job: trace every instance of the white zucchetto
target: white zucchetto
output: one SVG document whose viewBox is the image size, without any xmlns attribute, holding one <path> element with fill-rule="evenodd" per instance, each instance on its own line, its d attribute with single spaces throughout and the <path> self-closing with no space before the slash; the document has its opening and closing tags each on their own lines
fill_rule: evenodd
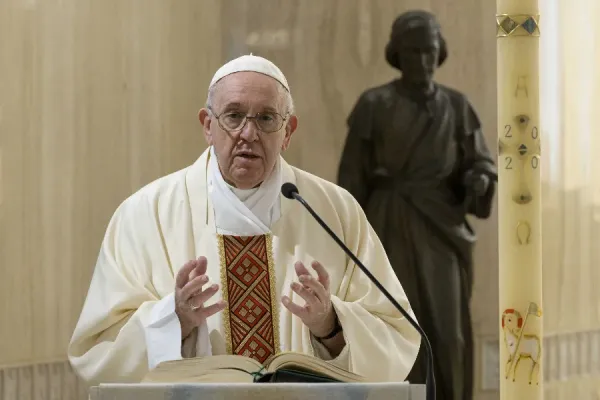
<svg viewBox="0 0 600 400">
<path fill-rule="evenodd" d="M 250 54 L 239 57 L 230 61 L 219 68 L 213 77 L 209 87 L 211 87 L 224 77 L 237 72 L 257 72 L 272 77 L 281 83 L 288 92 L 291 92 L 287 81 L 281 70 L 272 62 L 264 58 Z"/>
</svg>

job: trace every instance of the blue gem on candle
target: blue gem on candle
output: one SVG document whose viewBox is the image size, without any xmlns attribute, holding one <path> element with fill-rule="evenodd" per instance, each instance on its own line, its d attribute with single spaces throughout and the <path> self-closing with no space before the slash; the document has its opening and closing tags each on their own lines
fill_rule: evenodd
<svg viewBox="0 0 600 400">
<path fill-rule="evenodd" d="M 524 22 L 523 22 L 521 26 L 530 34 L 532 34 L 536 31 L 537 27 L 537 22 L 531 17 L 530 17 Z"/>
</svg>

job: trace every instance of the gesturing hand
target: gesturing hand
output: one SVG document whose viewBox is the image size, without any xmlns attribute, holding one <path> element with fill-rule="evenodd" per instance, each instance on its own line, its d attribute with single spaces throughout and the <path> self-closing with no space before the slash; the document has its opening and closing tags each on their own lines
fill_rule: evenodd
<svg viewBox="0 0 600 400">
<path fill-rule="evenodd" d="M 207 318 L 214 314 L 223 310 L 226 304 L 223 300 L 204 308 L 204 303 L 208 301 L 218 290 L 219 286 L 214 284 L 203 290 L 203 286 L 208 283 L 208 276 L 205 275 L 207 268 L 207 261 L 205 257 L 200 257 L 196 260 L 192 260 L 186 263 L 179 271 L 176 277 L 175 298 L 175 310 L 181 325 L 182 335 L 182 339 L 186 338 L 194 328 L 198 326 Z"/>
<path fill-rule="evenodd" d="M 282 303 L 290 312 L 299 317 L 315 337 L 326 337 L 335 327 L 336 314 L 331 302 L 329 275 L 323 266 L 318 261 L 313 261 L 311 265 L 313 269 L 317 272 L 318 279 L 312 277 L 307 269 L 299 260 L 295 265 L 295 270 L 300 282 L 292 282 L 291 289 L 305 300 L 305 305 L 301 306 L 291 301 L 290 297 L 282 296 Z"/>
</svg>

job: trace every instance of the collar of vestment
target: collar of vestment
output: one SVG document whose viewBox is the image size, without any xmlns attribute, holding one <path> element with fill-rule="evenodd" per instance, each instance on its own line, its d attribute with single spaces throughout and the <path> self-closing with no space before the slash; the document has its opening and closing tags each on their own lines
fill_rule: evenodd
<svg viewBox="0 0 600 400">
<path fill-rule="evenodd" d="M 279 160 L 275 163 L 273 170 L 269 175 L 258 187 L 248 190 L 234 189 L 224 181 L 213 146 L 210 146 L 207 176 L 208 193 L 212 202 L 217 233 L 229 235 L 245 236 L 262 235 L 270 233 L 270 227 L 280 218 L 280 208 L 281 168 Z"/>
<path fill-rule="evenodd" d="M 267 199 L 263 209 L 262 218 L 253 213 L 248 215 L 254 203 L 243 202 L 232 192 L 223 180 L 222 184 L 231 195 L 220 189 L 219 194 L 227 197 L 228 204 L 219 204 L 226 199 L 214 195 L 215 184 L 219 183 L 215 177 L 211 177 L 211 162 L 217 165 L 210 147 L 188 168 L 186 176 L 186 184 L 191 206 L 192 223 L 194 228 L 194 236 L 200 237 L 202 230 L 207 228 L 223 234 L 245 236 L 265 234 L 272 231 L 292 204 L 292 200 L 285 198 L 281 194 L 281 184 L 286 182 L 297 183 L 293 169 L 281 156 L 277 163 L 279 170 L 278 174 L 272 175 L 273 179 L 269 183 L 269 187 Z M 227 216 L 222 218 L 223 213 L 227 213 L 233 210 L 237 211 L 234 216 Z M 270 221 L 263 221 L 268 213 L 271 213 Z M 252 199 L 256 201 L 266 194 L 261 194 Z M 220 202 L 215 208 L 215 200 Z M 272 206 L 276 207 L 276 211 L 271 210 Z M 221 227 L 216 227 L 218 222 Z"/>
</svg>

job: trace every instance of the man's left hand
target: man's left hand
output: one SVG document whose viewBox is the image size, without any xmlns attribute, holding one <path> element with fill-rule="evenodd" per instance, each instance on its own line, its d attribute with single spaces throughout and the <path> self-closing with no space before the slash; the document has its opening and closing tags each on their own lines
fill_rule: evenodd
<svg viewBox="0 0 600 400">
<path fill-rule="evenodd" d="M 335 327 L 336 314 L 331 301 L 330 286 L 329 275 L 323 266 L 317 261 L 313 261 L 311 265 L 318 275 L 318 279 L 311 276 L 308 270 L 301 261 L 295 263 L 295 269 L 300 283 L 294 281 L 291 285 L 292 290 L 305 300 L 305 305 L 301 306 L 291 301 L 290 297 L 282 296 L 282 303 L 290 312 L 299 317 L 315 337 L 324 337 L 331 333 Z"/>
</svg>

